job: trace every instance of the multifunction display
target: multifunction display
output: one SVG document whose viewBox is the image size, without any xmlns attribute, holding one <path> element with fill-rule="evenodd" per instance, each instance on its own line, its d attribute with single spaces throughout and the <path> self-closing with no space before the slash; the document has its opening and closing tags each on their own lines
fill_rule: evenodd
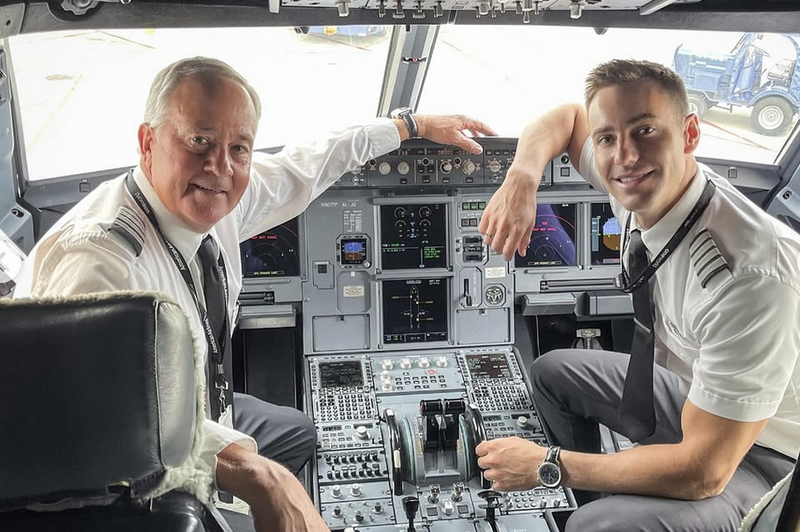
<svg viewBox="0 0 800 532">
<path fill-rule="evenodd" d="M 410 204 L 406 205 L 384 205 L 380 207 L 382 268 L 388 270 L 431 268 L 445 268 L 447 264 L 447 206 L 443 204 Z"/>
<path fill-rule="evenodd" d="M 509 366 L 506 356 L 502 353 L 482 353 L 466 355 L 467 367 L 471 377 L 473 380 L 480 379 L 509 379 L 513 378 L 512 371 Z"/>
<path fill-rule="evenodd" d="M 620 263 L 620 251 L 622 227 L 612 211 L 610 204 L 606 203 L 593 203 L 591 207 L 590 229 L 591 237 L 591 265 L 614 265 Z"/>
<path fill-rule="evenodd" d="M 366 237 L 356 237 L 352 238 L 343 238 L 340 243 L 340 260 L 342 265 L 363 265 L 367 260 L 367 248 L 368 242 Z"/>
<path fill-rule="evenodd" d="M 448 339 L 447 301 L 448 301 L 447 279 L 437 278 L 433 279 L 417 279 L 382 281 L 383 330 L 383 340 L 385 344 L 444 341 Z"/>
<path fill-rule="evenodd" d="M 576 233 L 576 204 L 538 204 L 537 208 L 535 225 L 525 258 L 517 254 L 515 258 L 515 267 L 520 268 L 554 267 L 577 266 L 577 261 L 575 241 Z"/>
<path fill-rule="evenodd" d="M 299 276 L 300 272 L 298 251 L 299 247 L 298 228 L 298 222 L 296 218 L 251 238 L 241 243 L 240 248 L 243 275 L 250 278 L 287 276 L 285 277 Z"/>
<path fill-rule="evenodd" d="M 319 366 L 320 384 L 322 388 L 347 387 L 360 387 L 364 385 L 361 361 L 334 361 L 332 362 L 320 362 Z"/>
</svg>

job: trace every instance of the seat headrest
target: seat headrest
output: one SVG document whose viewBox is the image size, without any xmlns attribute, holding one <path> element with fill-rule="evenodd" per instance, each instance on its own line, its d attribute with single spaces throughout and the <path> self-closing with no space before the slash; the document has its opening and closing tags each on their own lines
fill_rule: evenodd
<svg viewBox="0 0 800 532">
<path fill-rule="evenodd" d="M 180 466 L 191 450 L 195 433 L 197 405 L 192 338 L 187 318 L 179 306 L 157 293 L 129 292 L 44 300 L 0 301 L 0 508 L 22 507 L 32 503 L 68 497 L 99 495 L 116 486 L 129 486 L 133 496 L 152 487 L 163 476 L 166 467 Z"/>
</svg>

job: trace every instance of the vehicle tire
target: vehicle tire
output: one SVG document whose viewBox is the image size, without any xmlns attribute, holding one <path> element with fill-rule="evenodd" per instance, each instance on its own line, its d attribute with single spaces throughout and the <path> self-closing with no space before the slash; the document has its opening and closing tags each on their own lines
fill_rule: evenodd
<svg viewBox="0 0 800 532">
<path fill-rule="evenodd" d="M 699 94 L 689 94 L 688 96 L 689 112 L 697 115 L 699 119 L 703 119 L 708 109 L 708 102 L 704 96 Z"/>
<path fill-rule="evenodd" d="M 786 99 L 776 96 L 769 96 L 757 102 L 752 111 L 750 120 L 752 128 L 759 133 L 770 136 L 776 136 L 780 134 L 788 128 L 792 121 L 795 111 L 792 106 Z"/>
</svg>

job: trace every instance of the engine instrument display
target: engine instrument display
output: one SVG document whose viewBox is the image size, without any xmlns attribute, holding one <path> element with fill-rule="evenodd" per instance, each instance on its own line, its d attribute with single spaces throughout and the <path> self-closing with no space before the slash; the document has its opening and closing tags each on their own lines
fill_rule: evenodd
<svg viewBox="0 0 800 532">
<path fill-rule="evenodd" d="M 382 205 L 380 211 L 382 269 L 389 270 L 432 268 L 445 268 L 447 264 L 447 206 L 443 204 L 409 204 L 405 205 Z"/>
<path fill-rule="evenodd" d="M 364 385 L 361 361 L 333 361 L 331 362 L 321 362 L 319 365 L 320 383 L 322 388 L 345 387 L 360 387 Z"/>
<path fill-rule="evenodd" d="M 606 203 L 593 203 L 591 207 L 590 229 L 591 237 L 591 265 L 614 265 L 620 263 L 620 252 L 622 229 L 620 224 L 612 211 L 610 204 Z"/>
<path fill-rule="evenodd" d="M 520 268 L 554 267 L 577 266 L 577 259 L 575 242 L 576 232 L 576 204 L 539 204 L 537 208 L 535 225 L 525 258 L 517 254 L 515 258 L 515 267 Z"/>
<path fill-rule="evenodd" d="M 506 357 L 503 353 L 481 353 L 477 354 L 466 355 L 467 367 L 472 378 L 475 379 L 509 379 L 513 377 L 512 372 L 508 364 Z"/>
<path fill-rule="evenodd" d="M 448 337 L 447 303 L 448 299 L 447 279 L 441 278 L 432 279 L 412 279 L 383 281 L 382 286 L 383 320 L 383 340 L 385 344 L 446 341 Z"/>
<path fill-rule="evenodd" d="M 272 277 L 291 277 L 300 275 L 298 220 L 296 218 L 253 237 L 241 243 L 240 248 L 243 275 L 247 278 Z"/>
</svg>

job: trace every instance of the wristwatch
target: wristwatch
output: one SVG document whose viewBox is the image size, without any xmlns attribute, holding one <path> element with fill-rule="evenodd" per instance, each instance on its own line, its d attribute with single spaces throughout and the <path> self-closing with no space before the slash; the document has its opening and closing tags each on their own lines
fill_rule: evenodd
<svg viewBox="0 0 800 532">
<path fill-rule="evenodd" d="M 412 109 L 408 107 L 402 107 L 392 110 L 390 113 L 390 118 L 403 120 L 409 132 L 409 138 L 418 138 L 418 128 L 412 114 Z"/>
<path fill-rule="evenodd" d="M 559 461 L 559 457 L 561 448 L 557 446 L 550 446 L 544 459 L 537 469 L 537 476 L 541 485 L 547 488 L 556 488 L 560 485 L 562 476 Z"/>
</svg>

